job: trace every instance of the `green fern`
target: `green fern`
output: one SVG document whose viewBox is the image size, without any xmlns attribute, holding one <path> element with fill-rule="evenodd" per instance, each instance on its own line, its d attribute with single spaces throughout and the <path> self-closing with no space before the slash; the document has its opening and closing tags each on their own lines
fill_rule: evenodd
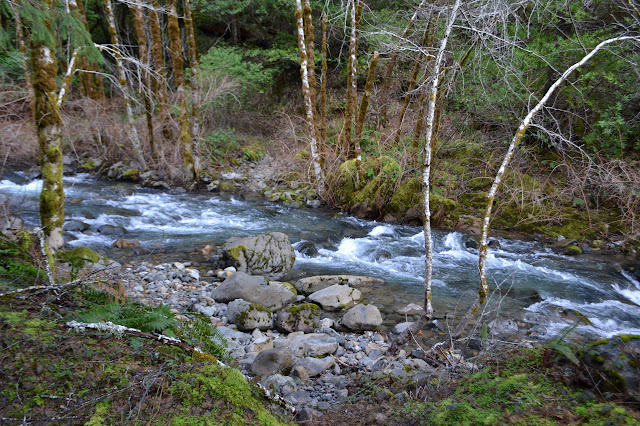
<svg viewBox="0 0 640 426">
<path fill-rule="evenodd" d="M 226 359 L 228 356 L 227 343 L 224 337 L 212 323 L 210 318 L 202 314 L 193 314 L 193 319 L 181 323 L 177 331 L 179 336 L 185 340 L 189 341 L 192 345 L 200 347 L 204 351 L 213 355 L 220 359 Z"/>
<path fill-rule="evenodd" d="M 134 328 L 146 332 L 151 332 L 162 333 L 169 336 L 175 336 L 175 331 L 177 324 L 174 313 L 170 312 L 170 306 L 166 305 L 161 305 L 157 307 L 151 307 L 137 303 L 127 302 L 122 303 L 118 302 L 109 302 L 104 304 L 98 304 L 87 310 L 77 315 L 76 320 L 83 322 L 93 323 L 100 322 L 109 322 L 131 328 Z"/>
</svg>

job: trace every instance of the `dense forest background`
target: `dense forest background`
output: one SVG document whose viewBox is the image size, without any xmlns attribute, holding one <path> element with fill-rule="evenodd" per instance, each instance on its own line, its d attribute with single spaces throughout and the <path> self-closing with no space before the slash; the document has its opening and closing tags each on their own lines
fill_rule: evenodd
<svg viewBox="0 0 640 426">
<path fill-rule="evenodd" d="M 0 39 L 2 163 L 26 167 L 39 157 L 51 193 L 40 210 L 46 229 L 62 222 L 61 186 L 53 183 L 62 172 L 62 153 L 77 157 L 85 169 L 102 169 L 124 161 L 127 177 L 135 180 L 150 170 L 164 179 L 189 186 L 200 181 L 211 182 L 221 171 L 261 160 L 267 154 L 290 158 L 283 178 L 310 183 L 325 202 L 365 217 L 412 223 L 422 221 L 412 208 L 420 203 L 426 130 L 433 131 L 431 183 L 433 224 L 476 229 L 486 202 L 486 192 L 520 121 L 564 71 L 604 40 L 627 37 L 609 44 L 575 72 L 551 96 L 526 133 L 500 195 L 494 222 L 499 227 L 554 235 L 621 236 L 624 243 L 635 240 L 640 230 L 640 109 L 638 29 L 638 4 L 632 0 L 586 1 L 463 2 L 456 16 L 451 16 L 451 2 L 427 1 L 257 1 L 152 0 L 144 1 L 3 1 Z M 429 86 L 438 77 L 434 120 L 428 121 Z M 449 16 L 453 24 L 446 48 L 441 49 Z M 434 65 L 439 50 L 444 51 L 438 69 Z"/>
</svg>

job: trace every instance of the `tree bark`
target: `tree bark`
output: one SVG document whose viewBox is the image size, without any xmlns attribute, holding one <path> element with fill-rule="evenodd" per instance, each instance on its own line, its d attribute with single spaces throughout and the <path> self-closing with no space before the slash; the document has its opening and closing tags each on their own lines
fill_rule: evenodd
<svg viewBox="0 0 640 426">
<path fill-rule="evenodd" d="M 33 112 L 34 102 L 34 91 L 31 80 L 31 73 L 29 67 L 29 63 L 27 48 L 25 44 L 25 39 L 21 21 L 19 12 L 13 2 L 9 1 L 8 3 L 13 13 L 14 23 L 16 27 L 16 39 L 19 51 L 21 52 L 23 61 L 23 67 L 25 82 L 27 89 L 29 101 Z"/>
<path fill-rule="evenodd" d="M 322 19 L 322 48 L 321 83 L 320 104 L 319 108 L 320 112 L 319 129 L 320 143 L 323 148 L 326 144 L 327 134 L 327 77 L 328 73 L 327 54 L 327 17 L 326 12 L 323 12 Z"/>
<path fill-rule="evenodd" d="M 163 47 L 162 34 L 160 18 L 158 13 L 159 9 L 159 4 L 158 0 L 151 0 L 151 6 L 149 9 L 149 19 L 152 47 L 152 55 L 155 74 L 152 80 L 152 91 L 155 95 L 160 108 L 160 116 L 162 121 L 166 120 L 169 116 L 167 104 L 168 99 L 166 74 Z"/>
<path fill-rule="evenodd" d="M 116 68 L 118 75 L 118 82 L 119 88 L 122 94 L 128 122 L 129 135 L 136 160 L 142 170 L 147 170 L 147 165 L 143 155 L 142 149 L 138 133 L 135 124 L 133 112 L 129 98 L 128 82 L 127 81 L 123 63 L 123 57 L 120 44 L 118 40 L 114 14 L 112 9 L 111 0 L 103 0 L 109 26 L 109 32 L 113 49 L 113 54 L 116 64 Z"/>
<path fill-rule="evenodd" d="M 358 29 L 358 10 L 360 7 L 360 0 L 351 0 L 351 8 L 350 12 L 351 20 L 351 32 L 349 48 L 349 54 L 346 97 L 346 102 L 344 118 L 343 145 L 346 157 L 349 159 L 355 154 L 355 150 L 352 146 L 352 142 L 353 122 L 356 110 L 357 98 L 357 51 Z"/>
<path fill-rule="evenodd" d="M 303 7 L 303 15 L 305 38 L 307 57 L 307 64 L 309 83 L 315 122 L 314 125 L 318 128 L 317 118 L 318 118 L 316 103 L 317 103 L 317 86 L 315 68 L 315 39 L 314 28 L 312 18 L 312 11 L 309 0 L 304 0 Z"/>
<path fill-rule="evenodd" d="M 310 130 L 310 140 L 311 158 L 316 180 L 316 184 L 317 190 L 320 195 L 324 194 L 325 180 L 323 171 L 321 165 L 320 157 L 317 144 L 317 135 L 314 117 L 313 102 L 311 95 L 309 80 L 305 35 L 304 29 L 303 10 L 301 0 L 296 0 L 296 15 L 298 30 L 298 43 L 300 54 L 300 63 L 302 87 L 305 105 L 306 117 Z"/>
<path fill-rule="evenodd" d="M 138 44 L 139 56 L 141 64 L 141 81 L 144 86 L 141 90 L 144 100 L 145 111 L 148 133 L 148 138 L 153 158 L 156 157 L 157 151 L 155 139 L 153 104 L 151 97 L 151 77 L 149 71 L 150 64 L 149 51 L 149 47 L 147 42 L 145 16 L 144 12 L 141 6 L 136 4 L 132 4 L 128 7 L 131 9 L 134 23 L 134 28 Z"/>
<path fill-rule="evenodd" d="M 379 57 L 379 54 L 376 50 L 370 63 L 369 70 L 365 87 L 364 92 L 362 96 L 355 128 L 356 170 L 358 171 L 357 182 L 359 184 L 360 177 L 362 156 L 361 149 L 361 138 L 371 95 L 373 89 L 376 71 Z"/>
<path fill-rule="evenodd" d="M 190 132 L 190 127 L 186 102 L 185 87 L 183 52 L 177 13 L 176 0 L 169 0 L 167 4 L 169 8 L 168 17 L 168 31 L 174 76 L 176 87 L 177 102 L 179 109 L 179 115 L 178 119 L 180 136 L 179 135 L 183 160 L 183 167 L 184 179 L 188 182 L 195 182 L 197 177 L 193 156 L 192 139 Z"/>
<path fill-rule="evenodd" d="M 189 56 L 189 64 L 191 72 L 190 76 L 191 96 L 191 111 L 190 118 L 193 154 L 195 174 L 195 180 L 199 180 L 200 170 L 200 122 L 201 118 L 200 97 L 200 93 L 198 85 L 198 73 L 199 63 L 196 39 L 190 0 L 184 0 L 185 18 L 185 26 L 187 34 L 187 40 Z"/>
</svg>

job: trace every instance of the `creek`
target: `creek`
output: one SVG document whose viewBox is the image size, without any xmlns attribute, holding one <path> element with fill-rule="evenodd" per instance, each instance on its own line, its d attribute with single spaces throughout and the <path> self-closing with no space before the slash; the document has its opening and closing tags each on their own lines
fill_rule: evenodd
<svg viewBox="0 0 640 426">
<path fill-rule="evenodd" d="M 387 326 L 406 320 L 393 311 L 411 302 L 422 305 L 424 261 L 424 239 L 420 227 L 381 224 L 321 209 L 293 209 L 269 202 L 260 197 L 174 191 L 163 192 L 139 187 L 133 184 L 100 180 L 87 174 L 65 177 L 67 219 L 84 222 L 90 226 L 86 232 L 65 232 L 69 247 L 88 246 L 119 261 L 190 261 L 203 272 L 212 268 L 196 250 L 208 244 L 219 245 L 229 238 L 278 231 L 286 233 L 296 248 L 309 241 L 315 244 L 319 254 L 311 257 L 298 253 L 293 271 L 288 275 L 290 280 L 309 275 L 342 274 L 369 275 L 386 279 L 386 285 L 362 290 L 366 301 L 380 307 Z M 487 307 L 490 319 L 497 314 L 515 319 L 530 337 L 553 338 L 583 315 L 591 322 L 580 325 L 574 330 L 579 336 L 606 337 L 621 333 L 640 334 L 640 283 L 611 263 L 587 256 L 561 256 L 539 242 L 496 237 L 499 245 L 490 250 L 487 263 L 489 280 L 495 290 Z M 466 248 L 466 235 L 437 229 L 434 233 L 433 290 L 434 307 L 442 325 L 446 313 L 462 313 L 475 294 L 478 280 L 477 265 L 478 249 Z M 22 172 L 5 173 L 0 182 L 0 195 L 10 199 L 15 213 L 22 217 L 28 227 L 38 226 L 38 197 L 42 181 L 28 180 Z M 142 256 L 110 247 L 117 236 L 100 234 L 97 229 L 104 224 L 124 227 L 128 231 L 123 237 L 128 240 L 137 239 L 150 254 Z"/>
</svg>

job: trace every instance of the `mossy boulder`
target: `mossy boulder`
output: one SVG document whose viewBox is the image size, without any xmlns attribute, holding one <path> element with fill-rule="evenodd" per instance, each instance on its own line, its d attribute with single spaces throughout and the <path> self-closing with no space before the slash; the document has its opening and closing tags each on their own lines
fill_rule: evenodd
<svg viewBox="0 0 640 426">
<path fill-rule="evenodd" d="M 251 237 L 236 238 L 228 240 L 223 246 L 223 261 L 227 263 L 227 266 L 234 266 L 239 271 L 248 273 L 254 275 L 262 275 L 270 279 L 278 279 L 288 273 L 291 269 L 295 261 L 295 251 L 286 234 L 278 232 Z"/>
<path fill-rule="evenodd" d="M 311 303 L 303 303 L 305 304 L 290 306 L 281 310 L 278 314 L 275 321 L 275 325 L 277 329 L 283 332 L 288 333 L 300 331 L 307 333 L 314 331 L 319 326 L 320 320 L 320 308 L 318 305 Z"/>
<path fill-rule="evenodd" d="M 273 324 L 273 315 L 270 309 L 264 306 L 241 299 L 237 299 L 228 304 L 227 313 L 230 322 L 236 324 L 239 330 L 244 331 L 251 331 L 257 328 L 261 330 L 266 330 L 272 328 Z"/>
<path fill-rule="evenodd" d="M 640 396 L 640 335 L 623 334 L 613 338 L 599 340 L 587 346 L 581 353 L 584 363 L 593 370 L 591 376 L 595 384 L 601 391 L 627 393 L 629 392 Z"/>
<path fill-rule="evenodd" d="M 583 252 L 581 248 L 579 246 L 575 245 L 570 245 L 565 248 L 564 253 L 565 255 L 572 256 L 581 255 Z"/>
</svg>

